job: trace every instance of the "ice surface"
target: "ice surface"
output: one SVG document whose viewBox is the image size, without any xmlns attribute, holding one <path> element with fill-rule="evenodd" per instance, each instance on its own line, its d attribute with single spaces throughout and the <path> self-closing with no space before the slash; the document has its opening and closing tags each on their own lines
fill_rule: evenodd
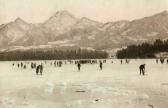
<svg viewBox="0 0 168 108">
<path fill-rule="evenodd" d="M 103 63 L 103 68 L 102 72 L 99 68 L 99 64 L 82 64 L 81 70 L 79 73 L 75 64 L 64 64 L 64 61 L 62 67 L 54 67 L 54 64 L 49 64 L 54 61 L 46 61 L 47 63 L 46 65 L 44 61 L 33 61 L 39 64 L 43 62 L 44 68 L 44 72 L 42 76 L 35 74 L 35 69 L 30 69 L 30 61 L 23 62 L 27 64 L 27 69 L 23 69 L 17 68 L 16 64 L 22 62 L 1 62 L 0 63 L 0 108 L 153 108 L 168 108 L 168 64 L 156 64 L 155 59 L 147 60 L 133 60 L 128 64 L 120 64 L 120 60 L 107 60 L 107 63 Z M 146 63 L 146 76 L 139 76 L 139 65 Z M 15 67 L 11 65 L 15 63 Z M 81 91 L 83 92 L 76 92 Z M 113 63 L 110 62 L 113 61 Z"/>
</svg>

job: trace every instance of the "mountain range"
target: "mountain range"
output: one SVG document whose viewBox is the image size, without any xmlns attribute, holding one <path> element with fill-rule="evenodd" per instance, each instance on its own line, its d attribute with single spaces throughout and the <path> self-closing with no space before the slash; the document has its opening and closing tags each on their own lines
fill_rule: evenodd
<svg viewBox="0 0 168 108">
<path fill-rule="evenodd" d="M 48 48 L 56 48 L 61 49 L 68 48 L 81 48 L 103 50 L 111 50 L 123 47 L 132 44 L 139 44 L 143 42 L 152 42 L 157 39 L 168 39 L 168 12 L 166 11 L 161 12 L 154 15 L 130 21 L 125 20 L 113 22 L 103 23 L 95 21 L 85 17 L 81 18 L 76 17 L 67 11 L 58 11 L 52 16 L 47 20 L 42 23 L 34 24 L 26 22 L 20 18 L 18 18 L 14 21 L 9 23 L 0 25 L 0 51 L 19 50 L 33 49 Z"/>
</svg>

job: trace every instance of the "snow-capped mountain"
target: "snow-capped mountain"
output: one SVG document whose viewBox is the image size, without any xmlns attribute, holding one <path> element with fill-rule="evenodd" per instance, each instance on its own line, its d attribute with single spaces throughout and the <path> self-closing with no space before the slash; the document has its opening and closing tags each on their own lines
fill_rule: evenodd
<svg viewBox="0 0 168 108">
<path fill-rule="evenodd" d="M 27 23 L 20 18 L 18 18 L 14 21 L 7 24 L 0 25 L 0 49 L 19 49 L 40 48 L 55 48 L 72 47 L 76 47 L 96 49 L 109 49 L 120 48 L 127 45 L 132 44 L 138 44 L 147 41 L 151 42 L 158 38 L 163 39 L 168 39 L 168 12 L 166 11 L 144 18 L 131 21 L 122 20 L 122 21 L 102 23 L 84 17 L 82 18 L 77 18 L 67 11 L 59 11 L 52 16 L 44 22 L 39 24 L 33 24 Z"/>
<path fill-rule="evenodd" d="M 66 11 L 60 11 L 58 12 L 47 20 L 47 21 L 44 22 L 42 26 L 43 26 L 48 29 L 52 31 L 50 32 L 57 32 L 54 34 L 57 34 L 57 36 L 60 34 L 66 33 L 65 32 L 70 30 L 71 27 L 75 24 L 76 24 L 76 23 L 78 19 L 73 16 L 73 15 Z"/>
</svg>

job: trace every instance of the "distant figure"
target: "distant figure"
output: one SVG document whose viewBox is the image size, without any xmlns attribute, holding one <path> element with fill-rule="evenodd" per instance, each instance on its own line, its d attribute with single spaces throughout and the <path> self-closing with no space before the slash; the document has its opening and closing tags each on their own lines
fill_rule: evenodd
<svg viewBox="0 0 168 108">
<path fill-rule="evenodd" d="M 55 60 L 54 65 L 56 68 L 56 62 Z"/>
<path fill-rule="evenodd" d="M 103 61 L 100 61 L 100 65 L 98 66 L 100 66 L 100 70 L 102 70 L 103 63 L 101 62 Z"/>
<path fill-rule="evenodd" d="M 23 63 L 21 61 L 21 68 L 23 68 Z"/>
<path fill-rule="evenodd" d="M 168 63 L 168 58 L 167 60 L 167 65 Z"/>
<path fill-rule="evenodd" d="M 77 65 L 78 67 L 78 71 L 80 71 L 81 65 L 79 61 Z"/>
<path fill-rule="evenodd" d="M 59 61 L 59 67 L 62 67 L 62 61 Z"/>
<path fill-rule="evenodd" d="M 140 71 L 140 76 L 141 74 L 145 75 L 145 64 L 141 64 L 139 67 Z"/>
<path fill-rule="evenodd" d="M 122 65 L 122 58 L 120 62 L 121 62 Z"/>
<path fill-rule="evenodd" d="M 38 75 L 40 69 L 40 65 L 38 65 L 36 69 L 36 75 Z"/>
<path fill-rule="evenodd" d="M 18 67 L 19 69 L 19 65 L 20 65 L 18 62 Z"/>
<path fill-rule="evenodd" d="M 164 63 L 164 58 L 160 58 L 161 65 L 162 64 Z"/>
<path fill-rule="evenodd" d="M 43 71 L 43 65 L 41 63 L 40 68 L 40 75 L 42 75 Z"/>
<path fill-rule="evenodd" d="M 33 67 L 33 63 L 31 61 L 31 69 L 35 68 Z"/>
<path fill-rule="evenodd" d="M 25 64 L 23 68 L 26 69 L 26 65 Z"/>
<path fill-rule="evenodd" d="M 125 63 L 128 64 L 129 64 L 130 60 L 126 59 Z"/>
<path fill-rule="evenodd" d="M 156 63 L 158 64 L 158 59 L 156 59 Z"/>
</svg>

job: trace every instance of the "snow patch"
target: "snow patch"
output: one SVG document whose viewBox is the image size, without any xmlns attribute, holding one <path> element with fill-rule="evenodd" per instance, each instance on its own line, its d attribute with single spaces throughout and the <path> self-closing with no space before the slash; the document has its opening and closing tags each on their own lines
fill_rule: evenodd
<svg viewBox="0 0 168 108">
<path fill-rule="evenodd" d="M 126 38 L 133 41 L 137 41 L 137 38 L 132 38 L 134 37 L 127 36 Z"/>
<path fill-rule="evenodd" d="M 127 35 L 129 31 L 130 33 L 131 29 L 129 29 L 121 33 L 122 36 Z"/>
<path fill-rule="evenodd" d="M 121 24 L 120 24 L 116 27 L 121 28 L 122 28 L 127 24 L 123 23 Z"/>
<path fill-rule="evenodd" d="M 156 32 L 150 32 L 152 33 L 148 33 L 147 36 L 150 37 L 154 37 L 160 33 Z"/>
<path fill-rule="evenodd" d="M 71 40 L 57 40 L 59 41 L 48 42 L 48 44 L 53 45 L 62 44 L 67 43 Z"/>
<path fill-rule="evenodd" d="M 73 39 L 73 41 L 76 41 L 81 40 L 81 37 L 79 36 L 74 36 Z"/>
<path fill-rule="evenodd" d="M 92 36 L 88 36 L 88 39 L 93 40 L 95 39 L 95 36 L 93 34 Z"/>
<path fill-rule="evenodd" d="M 79 47 L 82 49 L 92 50 L 96 50 L 94 48 L 88 47 Z"/>
<path fill-rule="evenodd" d="M 119 43 L 116 39 L 111 38 L 111 41 L 116 44 L 120 44 Z"/>
<path fill-rule="evenodd" d="M 69 43 L 70 44 L 66 44 L 58 45 L 62 47 L 70 46 L 73 47 L 71 46 L 75 46 L 75 44 Z"/>
</svg>

